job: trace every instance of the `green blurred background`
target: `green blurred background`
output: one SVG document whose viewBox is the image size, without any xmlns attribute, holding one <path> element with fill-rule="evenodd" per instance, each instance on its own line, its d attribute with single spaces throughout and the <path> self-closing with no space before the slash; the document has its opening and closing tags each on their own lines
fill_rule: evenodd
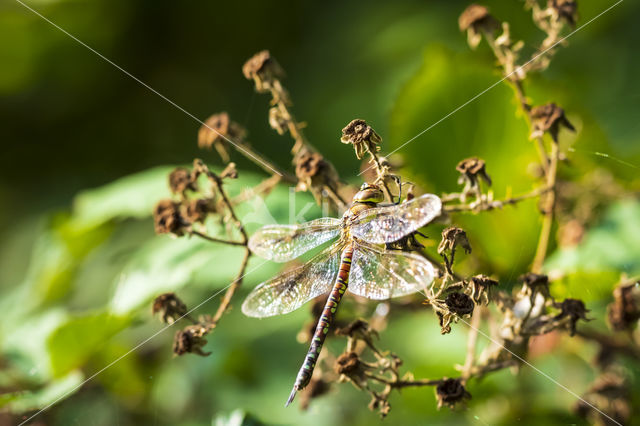
<svg viewBox="0 0 640 426">
<path fill-rule="evenodd" d="M 164 182 L 170 165 L 187 164 L 196 156 L 219 166 L 217 156 L 196 149 L 198 123 L 13 0 L 0 3 L 0 171 L 0 291 L 2 295 L 0 405 L 16 414 L 0 416 L 7 424 L 53 401 L 163 327 L 150 318 L 149 301 L 159 292 L 176 290 L 191 307 L 229 283 L 241 258 L 235 249 L 155 236 L 149 215 L 154 202 L 169 195 Z M 268 97 L 256 94 L 240 68 L 252 54 L 267 47 L 287 72 L 285 83 L 292 95 L 296 117 L 307 123 L 306 136 L 336 167 L 343 179 L 357 184 L 359 164 L 348 147 L 339 142 L 340 131 L 352 118 L 364 118 L 384 137 L 383 152 L 393 150 L 501 78 L 486 44 L 471 52 L 456 22 L 467 1 L 336 2 L 314 3 L 276 1 L 266 2 L 67 1 L 38 0 L 27 4 L 199 118 L 224 110 L 248 129 L 251 144 L 283 167 L 289 167 L 291 141 L 274 133 L 267 124 Z M 348 385 L 339 386 L 305 412 L 281 407 L 305 350 L 294 337 L 308 316 L 307 310 L 261 322 L 243 317 L 236 308 L 209 338 L 212 356 L 171 358 L 172 329 L 161 333 L 32 421 L 36 424 L 208 424 L 246 414 L 266 423 L 369 424 L 379 417 L 366 409 L 367 398 Z M 599 172 L 610 185 L 638 194 L 640 155 L 640 110 L 638 2 L 625 1 L 571 37 L 547 70 L 526 80 L 527 93 L 536 104 L 554 101 L 563 106 L 578 133 L 561 135 L 569 161 L 562 174 L 577 181 Z M 400 150 L 407 178 L 436 193 L 457 190 L 455 163 L 476 154 L 486 160 L 497 197 L 525 192 L 533 185 L 527 166 L 537 158 L 509 87 L 501 84 Z M 505 370 L 469 387 L 473 397 L 466 412 L 436 411 L 432 389 L 410 389 L 392 397 L 391 424 L 536 424 L 542 421 L 576 423 L 569 410 L 575 398 L 526 367 L 517 379 Z M 611 290 L 621 273 L 640 273 L 640 207 L 635 196 L 602 205 L 582 245 L 554 252 L 546 268 L 566 273 L 554 289 L 557 295 L 584 298 L 600 325 Z M 462 263 L 462 272 L 494 274 L 508 287 L 527 268 L 535 248 L 539 219 L 534 201 L 513 208 L 455 220 L 468 231 L 475 254 Z M 466 330 L 459 325 L 451 335 L 440 336 L 436 318 L 427 312 L 396 315 L 379 343 L 402 356 L 406 368 L 420 377 L 456 376 L 454 364 L 464 362 Z M 582 394 L 595 375 L 589 363 L 596 348 L 568 339 L 553 353 L 532 360 L 537 366 L 574 391 Z M 497 18 L 511 22 L 512 37 L 525 40 L 527 53 L 543 39 L 520 1 L 485 1 Z M 269 215 L 279 221 L 287 221 L 289 194 L 281 187 L 260 205 L 246 206 L 254 230 Z M 259 181 L 260 169 L 235 155 L 241 177 L 229 190 L 235 193 Z M 614 2 L 579 1 L 580 26 Z M 247 276 L 246 290 L 277 272 L 277 265 L 268 265 Z M 203 305 L 197 313 L 211 312 L 217 306 L 215 299 Z M 345 319 L 357 308 L 346 304 Z M 310 200 L 300 193 L 297 206 Z M 337 353 L 342 342 L 328 344 Z"/>
</svg>

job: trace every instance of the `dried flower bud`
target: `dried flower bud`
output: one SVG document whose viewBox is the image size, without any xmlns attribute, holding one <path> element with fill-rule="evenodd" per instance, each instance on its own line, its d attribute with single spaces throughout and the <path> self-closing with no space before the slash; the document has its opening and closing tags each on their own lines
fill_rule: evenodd
<svg viewBox="0 0 640 426">
<path fill-rule="evenodd" d="M 471 315 L 473 312 L 475 305 L 472 299 L 467 295 L 463 293 L 459 292 L 451 292 L 445 299 L 445 303 L 450 311 L 458 315 L 458 316 Z"/>
<path fill-rule="evenodd" d="M 236 179 L 238 178 L 238 174 L 235 163 L 231 162 L 225 168 L 220 174 L 220 178 L 224 179 L 228 178 L 229 179 Z"/>
<path fill-rule="evenodd" d="M 186 205 L 183 211 L 183 215 L 189 222 L 194 223 L 198 222 L 203 223 L 209 213 L 212 213 L 216 211 L 214 203 L 211 199 L 193 199 L 186 203 Z"/>
<path fill-rule="evenodd" d="M 472 4 L 463 11 L 458 20 L 460 31 L 467 31 L 468 42 L 471 48 L 475 48 L 480 43 L 482 34 L 495 32 L 500 26 L 499 22 L 491 15 L 489 14 L 489 10 L 484 6 Z"/>
<path fill-rule="evenodd" d="M 391 408 L 390 404 L 384 395 L 373 392 L 372 395 L 372 399 L 368 405 L 369 410 L 373 411 L 377 410 L 381 417 L 381 418 L 385 418 L 390 412 Z"/>
<path fill-rule="evenodd" d="M 637 324 L 640 319 L 640 281 L 629 285 L 618 286 L 613 292 L 614 300 L 608 307 L 608 320 L 610 327 L 614 330 L 619 331 L 633 328 Z"/>
<path fill-rule="evenodd" d="M 359 372 L 361 365 L 360 361 L 356 352 L 351 351 L 342 354 L 337 358 L 334 367 L 335 371 L 339 374 L 343 374 L 347 376 L 351 376 Z"/>
<path fill-rule="evenodd" d="M 575 27 L 577 19 L 577 2 L 574 0 L 549 0 L 547 6 L 548 9 L 552 11 L 555 16 L 555 20 L 565 20 L 571 27 Z"/>
<path fill-rule="evenodd" d="M 175 334 L 174 339 L 173 350 L 174 354 L 180 356 L 186 353 L 194 353 L 203 356 L 207 356 L 211 354 L 211 352 L 206 352 L 202 351 L 202 347 L 208 342 L 204 337 L 209 331 L 207 328 L 200 324 L 195 324 L 184 328 L 183 330 L 180 330 Z"/>
<path fill-rule="evenodd" d="M 473 157 L 460 161 L 457 165 L 455 169 L 461 173 L 461 178 L 464 182 L 468 182 L 470 187 L 475 187 L 478 185 L 479 179 L 483 179 L 489 186 L 493 183 L 486 171 L 485 161 L 476 157 Z"/>
<path fill-rule="evenodd" d="M 456 404 L 471 398 L 471 394 L 467 392 L 460 379 L 452 379 L 454 378 L 447 379 L 445 378 L 441 383 L 436 386 L 435 391 L 436 397 L 438 404 L 438 409 L 445 405 L 450 408 L 454 408 Z"/>
<path fill-rule="evenodd" d="M 558 143 L 558 135 L 560 127 L 564 127 L 572 131 L 576 131 L 574 127 L 565 116 L 564 110 L 556 105 L 555 103 L 550 103 L 544 105 L 533 107 L 530 112 L 532 123 L 532 130 L 531 137 L 532 139 L 541 137 L 546 132 L 550 134 L 554 142 Z"/>
<path fill-rule="evenodd" d="M 442 230 L 442 239 L 437 249 L 438 253 L 441 255 L 447 251 L 451 252 L 452 256 L 458 246 L 461 246 L 467 254 L 471 252 L 471 248 L 465 231 L 460 228 L 456 227 L 450 227 Z"/>
<path fill-rule="evenodd" d="M 581 300 L 567 298 L 560 304 L 561 312 L 554 318 L 557 320 L 565 318 L 569 318 L 570 324 L 570 334 L 571 336 L 575 335 L 576 329 L 576 324 L 579 319 L 588 320 L 586 315 L 589 311 Z"/>
<path fill-rule="evenodd" d="M 237 141 L 242 141 L 246 136 L 246 130 L 241 126 L 235 122 L 231 121 L 229 116 L 225 111 L 211 116 L 205 121 L 204 125 L 200 127 L 198 135 L 198 146 L 203 149 L 210 149 L 214 146 L 220 156 L 225 163 L 230 161 L 228 150 L 228 140 Z"/>
<path fill-rule="evenodd" d="M 347 144 L 353 144 L 357 158 L 360 160 L 366 151 L 376 152 L 380 149 L 378 145 L 382 140 L 380 136 L 363 120 L 359 119 L 354 119 L 347 126 L 342 129 L 342 133 L 341 142 Z"/>
<path fill-rule="evenodd" d="M 488 305 L 489 301 L 489 297 L 488 295 L 491 287 L 499 285 L 498 281 L 494 280 L 489 277 L 485 275 L 476 275 L 470 279 L 471 289 L 472 287 L 472 292 L 471 296 L 476 304 L 484 303 L 484 304 Z"/>
<path fill-rule="evenodd" d="M 166 200 L 162 200 L 156 204 L 153 215 L 154 217 L 154 221 L 155 233 L 160 234 L 171 233 L 177 235 L 182 235 L 184 226 L 188 225 L 179 213 L 180 204 L 168 199 Z"/>
<path fill-rule="evenodd" d="M 264 50 L 257 53 L 253 56 L 243 65 L 242 70 L 245 77 L 249 80 L 254 80 L 257 92 L 265 92 L 269 90 L 273 87 L 274 80 L 284 77 L 284 71 L 276 61 L 270 54 L 269 50 Z"/>
<path fill-rule="evenodd" d="M 177 194 L 183 194 L 186 190 L 197 191 L 196 181 L 191 173 L 188 169 L 182 167 L 178 167 L 169 174 L 169 187 L 172 193 Z"/>
<path fill-rule="evenodd" d="M 524 274 L 519 277 L 519 281 L 523 282 L 526 285 L 531 288 L 540 287 L 548 287 L 549 281 L 548 276 L 543 274 L 538 274 L 531 272 Z"/>
<path fill-rule="evenodd" d="M 331 188 L 335 191 L 338 186 L 338 179 L 336 171 L 330 163 L 326 161 L 321 154 L 314 152 L 305 152 L 296 157 L 296 176 L 298 179 L 297 189 L 303 191 L 310 190 L 319 203 L 325 195 L 325 188 Z"/>
<path fill-rule="evenodd" d="M 329 166 L 321 154 L 313 152 L 315 153 L 307 153 L 303 154 L 297 159 L 296 166 L 296 175 L 298 179 L 305 182 L 326 171 Z M 310 186 L 310 184 L 306 186 Z"/>
<path fill-rule="evenodd" d="M 160 313 L 162 321 L 168 324 L 171 324 L 180 319 L 187 314 L 187 306 L 177 297 L 175 293 L 165 293 L 156 297 L 152 306 L 152 314 Z"/>
</svg>

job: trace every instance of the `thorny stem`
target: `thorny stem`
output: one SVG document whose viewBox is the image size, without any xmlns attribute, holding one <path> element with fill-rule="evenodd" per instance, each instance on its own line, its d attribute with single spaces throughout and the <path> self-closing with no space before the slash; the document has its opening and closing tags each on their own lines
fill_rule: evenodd
<svg viewBox="0 0 640 426">
<path fill-rule="evenodd" d="M 547 187 L 551 189 L 547 194 L 545 201 L 542 207 L 543 211 L 543 221 L 538 244 L 532 267 L 533 272 L 538 273 L 541 271 L 546 255 L 549 243 L 554 216 L 555 201 L 556 201 L 555 187 L 557 168 L 559 157 L 559 150 L 557 142 L 551 142 L 551 159 L 547 176 Z"/>
</svg>

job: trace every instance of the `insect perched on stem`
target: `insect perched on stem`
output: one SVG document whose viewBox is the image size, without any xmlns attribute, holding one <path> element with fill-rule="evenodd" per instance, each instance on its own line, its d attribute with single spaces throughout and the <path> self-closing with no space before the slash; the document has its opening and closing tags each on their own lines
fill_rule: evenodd
<svg viewBox="0 0 640 426">
<path fill-rule="evenodd" d="M 434 267 L 422 257 L 415 254 L 392 250 L 385 250 L 383 244 L 394 242 L 424 226 L 440 214 L 442 205 L 440 199 L 435 195 L 427 194 L 402 204 L 377 207 L 384 199 L 384 194 L 378 186 L 365 183 L 354 197 L 352 205 L 341 218 L 321 218 L 299 225 L 268 225 L 256 232 L 249 241 L 249 247 L 256 254 L 264 258 L 278 262 L 286 262 L 321 244 L 339 236 L 339 240 L 304 265 L 289 271 L 261 284 L 252 291 L 242 305 L 243 314 L 253 317 L 267 317 L 291 312 L 313 298 L 331 291 L 315 331 L 311 344 L 286 405 L 292 402 L 296 393 L 309 383 L 317 360 L 341 299 L 347 289 L 354 294 L 372 299 L 381 300 L 415 293 L 431 283 L 436 275 Z"/>
</svg>

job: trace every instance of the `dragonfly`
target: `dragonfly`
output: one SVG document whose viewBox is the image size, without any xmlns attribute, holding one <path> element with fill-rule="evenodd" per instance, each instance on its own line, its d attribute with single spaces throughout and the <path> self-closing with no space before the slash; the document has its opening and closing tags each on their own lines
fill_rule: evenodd
<svg viewBox="0 0 640 426">
<path fill-rule="evenodd" d="M 266 225 L 251 236 L 248 244 L 253 253 L 266 259 L 277 262 L 287 262 L 310 250 L 338 237 L 337 241 L 301 266 L 284 272 L 272 279 L 259 284 L 246 298 L 242 306 L 242 312 L 247 316 L 261 318 L 284 314 L 295 310 L 316 297 L 330 293 L 319 319 L 306 356 L 296 378 L 293 388 L 285 406 L 292 402 L 297 392 L 305 388 L 310 381 L 324 342 L 335 317 L 340 301 L 347 290 L 356 295 L 375 300 L 382 300 L 411 294 L 422 290 L 434 280 L 436 272 L 432 264 L 419 255 L 403 251 L 386 249 L 386 245 L 415 232 L 441 214 L 442 202 L 436 195 L 426 194 L 400 204 L 382 205 L 384 194 L 378 185 L 365 183 L 356 194 L 350 207 L 341 218 L 322 218 L 296 225 Z"/>
</svg>

